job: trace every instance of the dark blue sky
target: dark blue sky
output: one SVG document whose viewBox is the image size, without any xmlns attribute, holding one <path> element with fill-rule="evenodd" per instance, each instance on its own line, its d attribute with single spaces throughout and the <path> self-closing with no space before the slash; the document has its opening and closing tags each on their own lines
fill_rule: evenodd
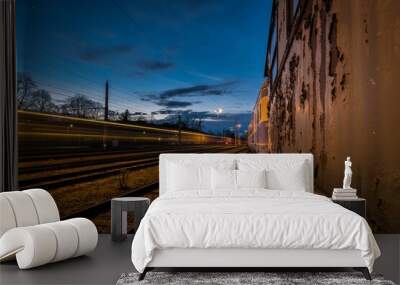
<svg viewBox="0 0 400 285">
<path fill-rule="evenodd" d="M 271 0 L 169 0 L 46 0 L 17 0 L 17 30 L 18 70 L 29 72 L 38 85 L 50 91 L 55 102 L 60 104 L 69 96 L 81 93 L 103 104 L 104 84 L 107 79 L 110 83 L 110 105 L 112 110 L 121 111 L 128 108 L 132 112 L 156 113 L 161 111 L 162 115 L 155 115 L 155 119 L 162 119 L 169 114 L 184 110 L 202 114 L 207 129 L 216 131 L 240 121 L 246 127 L 262 81 Z M 224 108 L 224 114 L 218 117 L 206 116 L 218 108 Z"/>
</svg>

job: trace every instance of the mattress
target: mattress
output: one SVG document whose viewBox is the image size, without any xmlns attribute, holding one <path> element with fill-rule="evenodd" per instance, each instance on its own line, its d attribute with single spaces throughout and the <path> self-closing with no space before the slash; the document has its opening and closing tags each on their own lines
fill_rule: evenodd
<svg viewBox="0 0 400 285">
<path fill-rule="evenodd" d="M 374 260 L 381 254 L 366 220 L 360 216 L 332 202 L 326 197 L 306 192 L 257 189 L 248 189 L 239 191 L 215 193 L 199 193 L 195 191 L 173 192 L 164 194 L 153 202 L 138 228 L 132 244 L 132 261 L 137 271 L 142 272 L 153 258 L 156 250 L 177 248 L 182 249 L 219 249 L 223 248 L 240 249 L 308 249 L 359 250 L 367 267 L 372 271 Z"/>
</svg>

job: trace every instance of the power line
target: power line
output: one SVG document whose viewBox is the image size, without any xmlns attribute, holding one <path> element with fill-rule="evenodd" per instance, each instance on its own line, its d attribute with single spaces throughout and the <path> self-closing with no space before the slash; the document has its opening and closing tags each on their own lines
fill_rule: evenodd
<svg viewBox="0 0 400 285">
<path fill-rule="evenodd" d="M 136 105 L 143 108 L 144 108 L 148 107 L 141 103 L 136 101 L 130 100 L 125 96 L 120 96 L 116 94 L 122 94 L 131 93 L 131 92 L 117 88 L 111 86 L 110 89 L 115 91 L 111 93 L 111 99 L 116 98 L 123 102 Z M 38 82 L 42 85 L 46 85 L 53 88 L 57 88 L 68 92 L 75 93 L 82 93 L 86 92 L 98 94 L 99 97 L 103 97 L 102 96 L 99 91 L 88 90 L 80 87 L 80 89 L 78 90 L 74 90 L 63 88 L 57 87 L 48 83 L 45 83 L 40 80 L 34 79 L 34 81 Z M 101 99 L 92 97 L 92 99 L 96 100 L 101 101 Z M 124 108 L 126 106 L 122 105 L 120 105 Z M 61 83 L 56 83 L 59 84 Z"/>
<path fill-rule="evenodd" d="M 64 96 L 68 97 L 72 97 L 78 94 L 84 95 L 85 96 L 89 98 L 98 103 L 100 103 L 98 98 L 91 96 L 79 90 L 80 91 L 70 90 L 53 86 L 49 85 L 51 84 L 46 84 L 40 83 L 41 86 L 45 85 L 46 86 L 50 87 L 50 89 L 52 89 L 59 90 L 60 91 L 48 90 L 53 93 L 66 95 Z M 70 94 L 66 94 L 59 91 L 69 92 Z"/>
<path fill-rule="evenodd" d="M 47 56 L 52 56 L 52 57 L 57 59 L 58 60 L 63 64 L 66 62 L 70 64 L 74 62 L 75 65 L 81 64 L 75 61 L 75 59 L 67 58 L 62 57 L 47 49 L 42 49 L 38 51 Z M 75 69 L 72 71 L 67 72 L 65 69 L 65 65 L 64 67 L 63 65 L 64 69 L 61 70 L 67 73 L 72 73 L 77 74 L 79 78 L 91 83 L 95 86 L 102 90 L 104 85 L 104 82 L 100 82 L 92 79 L 85 76 L 82 76 L 82 73 L 77 72 Z M 116 87 L 110 86 L 110 89 L 118 90 L 122 93 L 130 93 L 133 91 L 131 91 L 120 89 Z M 171 79 L 167 77 L 159 75 L 155 75 L 155 76 L 170 80 L 177 80 L 175 79 Z M 53 67 L 50 67 L 50 69 L 59 72 L 60 70 Z M 127 65 L 128 64 L 123 65 L 129 68 L 131 67 Z M 135 102 L 140 105 L 141 105 L 139 102 Z M 49 65 L 45 66 L 49 67 Z"/>
<path fill-rule="evenodd" d="M 121 101 L 129 103 L 141 108 L 147 109 L 149 107 L 139 101 L 141 100 L 135 100 L 135 101 L 127 99 L 124 95 L 134 92 L 132 91 L 125 90 L 112 86 L 109 89 L 114 91 L 111 95 L 111 99 L 116 98 Z M 46 67 L 59 72 L 61 71 L 70 75 L 73 74 L 78 76 L 74 77 L 89 82 L 94 86 L 99 89 L 103 89 L 103 83 L 96 81 L 85 76 L 75 70 L 71 71 L 71 70 L 67 71 L 65 68 L 61 69 L 56 68 L 46 64 Z M 48 50 L 46 50 L 42 49 L 37 51 L 39 51 L 47 56 L 51 56 L 60 61 L 63 65 L 66 61 L 67 63 L 76 65 L 78 64 L 75 59 L 66 58 L 58 55 Z M 128 18 L 129 17 L 135 24 L 135 21 L 128 13 L 124 12 Z M 121 11 L 125 11 L 119 4 L 114 1 Z M 123 108 L 127 107 L 124 105 L 116 104 Z M 121 96 L 115 94 L 115 93 L 123 94 Z M 91 90 L 90 93 L 94 93 Z M 97 97 L 96 100 L 100 100 Z M 78 93 L 82 93 L 81 91 Z M 88 83 L 85 84 L 89 85 Z M 69 91 L 72 92 L 74 91 Z"/>
<path fill-rule="evenodd" d="M 69 94 L 67 94 L 60 92 L 52 90 L 51 93 L 65 98 L 68 99 L 74 97 Z M 128 108 L 126 107 L 128 106 L 119 104 L 112 103 L 109 105 L 116 109 L 124 110 Z M 83 95 L 84 95 L 89 98 L 92 99 L 92 98 L 86 95 L 87 94 L 80 93 Z M 94 102 L 101 104 L 101 102 L 95 101 Z M 114 110 L 109 110 L 112 111 Z"/>
</svg>

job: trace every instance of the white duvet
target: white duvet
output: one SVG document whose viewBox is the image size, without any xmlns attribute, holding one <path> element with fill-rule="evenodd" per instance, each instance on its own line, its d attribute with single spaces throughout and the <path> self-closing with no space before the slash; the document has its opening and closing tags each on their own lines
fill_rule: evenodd
<svg viewBox="0 0 400 285">
<path fill-rule="evenodd" d="M 132 261 L 136 269 L 141 273 L 152 258 L 155 249 L 176 248 L 260 248 L 343 249 L 359 249 L 367 267 L 372 272 L 374 260 L 380 255 L 380 251 L 369 227 L 367 222 L 360 216 L 332 202 L 326 197 L 305 192 L 249 189 L 231 192 L 220 192 L 217 197 L 213 194 L 202 193 L 187 191 L 165 194 L 154 201 L 140 224 L 133 241 L 132 248 Z"/>
</svg>

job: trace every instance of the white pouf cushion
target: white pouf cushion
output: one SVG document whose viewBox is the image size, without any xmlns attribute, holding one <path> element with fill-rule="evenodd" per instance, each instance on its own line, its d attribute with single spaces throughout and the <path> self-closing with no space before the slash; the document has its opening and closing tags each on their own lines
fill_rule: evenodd
<svg viewBox="0 0 400 285">
<path fill-rule="evenodd" d="M 18 265 L 20 269 L 26 269 L 42 265 L 51 262 L 57 249 L 57 241 L 52 231 L 48 228 L 41 225 L 35 225 L 37 226 L 23 227 L 17 227 L 6 232 L 0 239 L 0 259 L 10 260 L 16 257 Z"/>
<path fill-rule="evenodd" d="M 17 227 L 6 232 L 0 239 L 0 259 L 11 259 L 15 254 L 20 269 L 26 269 L 39 266 L 45 264 L 83 255 L 95 249 L 98 239 L 97 230 L 94 224 L 89 220 L 82 218 L 78 218 L 68 220 L 45 224 L 27 227 Z"/>
<path fill-rule="evenodd" d="M 10 202 L 4 197 L 0 195 L 0 237 L 6 232 L 11 229 L 17 227 L 16 222 L 12 208 Z"/>
<path fill-rule="evenodd" d="M 54 223 L 45 224 L 42 226 L 49 228 L 55 236 L 57 244 L 57 247 L 55 255 L 51 261 L 56 262 L 62 260 L 67 259 L 74 256 L 78 249 L 78 245 L 79 239 L 78 234 L 76 230 L 72 228 L 70 223 L 62 222 L 56 222 Z"/>
<path fill-rule="evenodd" d="M 63 222 L 69 223 L 74 227 L 78 234 L 78 246 L 76 251 L 74 257 L 78 256 L 83 255 L 95 249 L 98 241 L 98 234 L 97 229 L 93 222 L 87 219 L 83 218 L 76 218 L 67 220 Z"/>
<path fill-rule="evenodd" d="M 4 192 L 0 193 L 0 262 L 9 260 L 16 259 L 20 269 L 26 269 L 86 254 L 95 249 L 98 241 L 98 235 L 96 227 L 90 220 L 83 218 L 76 218 L 63 221 L 59 221 L 59 213 L 55 202 L 51 195 L 46 191 L 42 189 L 29 189 L 31 190 L 20 191 Z"/>
<path fill-rule="evenodd" d="M 17 227 L 31 226 L 39 223 L 38 218 L 35 207 L 32 200 L 29 195 L 23 192 L 17 191 L 11 192 L 5 192 L 1 193 L 2 197 L 6 198 L 10 204 L 12 209 L 13 215 L 16 222 Z"/>
<path fill-rule="evenodd" d="M 28 194 L 34 203 L 39 222 L 39 224 L 49 223 L 59 221 L 60 218 L 57 206 L 54 200 L 50 194 L 46 191 L 42 189 L 32 189 L 23 191 L 23 193 Z"/>
</svg>

